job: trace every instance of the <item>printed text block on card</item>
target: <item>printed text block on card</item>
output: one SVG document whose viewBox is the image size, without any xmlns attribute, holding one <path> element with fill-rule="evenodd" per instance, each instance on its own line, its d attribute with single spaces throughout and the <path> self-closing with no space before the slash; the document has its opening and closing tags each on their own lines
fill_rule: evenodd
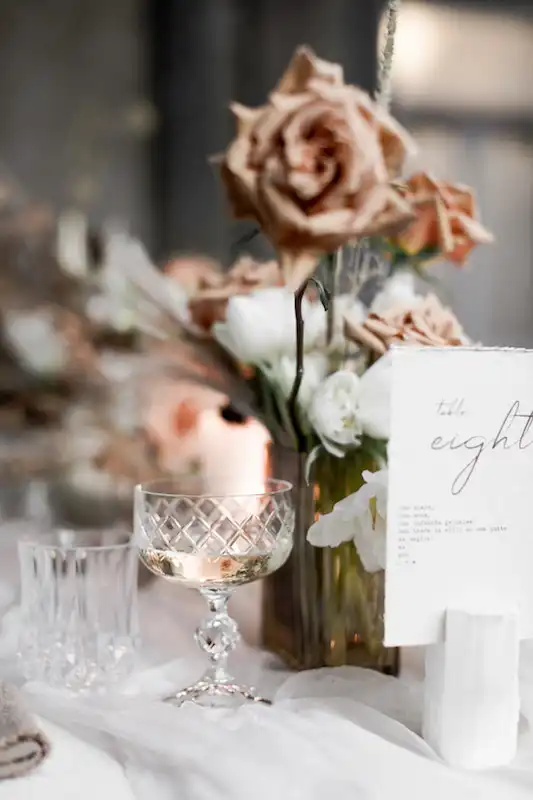
<svg viewBox="0 0 533 800">
<path fill-rule="evenodd" d="M 518 611 L 521 638 L 533 638 L 533 351 L 480 348 L 425 348 L 397 347 L 392 354 L 392 395 L 388 509 L 385 638 L 387 646 L 428 644 L 442 640 L 445 609 L 449 608 L 501 612 Z"/>
</svg>

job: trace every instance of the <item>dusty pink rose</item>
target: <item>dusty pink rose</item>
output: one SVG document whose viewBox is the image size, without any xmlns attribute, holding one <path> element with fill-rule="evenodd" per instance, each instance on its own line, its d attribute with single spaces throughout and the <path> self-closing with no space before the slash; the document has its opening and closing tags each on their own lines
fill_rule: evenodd
<svg viewBox="0 0 533 800">
<path fill-rule="evenodd" d="M 464 264 L 475 245 L 491 243 L 495 237 L 479 222 L 473 190 L 467 186 L 439 181 L 424 173 L 416 173 L 405 184 L 398 186 L 398 192 L 410 202 L 416 217 L 405 229 L 391 238 L 391 243 L 411 257 L 426 253 L 428 259 L 439 255 L 460 266 Z"/>
<path fill-rule="evenodd" d="M 166 275 L 177 282 L 185 288 L 188 294 L 193 294 L 200 290 L 209 289 L 213 288 L 222 284 L 224 280 L 224 275 L 220 266 L 216 261 L 202 256 L 182 256 L 173 259 L 166 264 L 164 270 Z"/>
<path fill-rule="evenodd" d="M 179 471 L 185 469 L 190 462 L 198 459 L 201 455 L 198 434 L 198 424 L 201 413 L 207 409 L 216 408 L 223 402 L 223 398 L 217 393 L 196 384 L 179 383 L 163 379 L 151 388 L 147 400 L 143 426 L 148 439 L 156 448 L 158 455 L 158 461 L 161 468 L 170 471 Z"/>
<path fill-rule="evenodd" d="M 295 290 L 313 270 L 320 256 L 361 237 L 396 232 L 412 218 L 409 202 L 391 188 L 390 180 L 398 175 L 411 142 L 405 131 L 362 90 L 344 83 L 342 66 L 318 59 L 309 48 L 303 47 L 297 50 L 285 74 L 265 105 L 255 109 L 236 104 L 232 106 L 238 124 L 237 135 L 223 158 L 222 174 L 235 217 L 256 219 L 277 249 L 287 285 Z"/>
<path fill-rule="evenodd" d="M 172 260 L 165 266 L 165 274 L 184 288 L 189 298 L 189 309 L 192 322 L 199 328 L 209 332 L 214 323 L 225 320 L 228 299 L 237 294 L 246 294 L 256 289 L 282 285 L 283 278 L 279 264 L 275 261 L 259 262 L 249 256 L 240 257 L 230 270 L 225 272 L 217 262 L 206 257 L 194 256 L 183 256 Z"/>
<path fill-rule="evenodd" d="M 411 308 L 395 307 L 380 315 L 370 314 L 363 324 L 355 324 L 345 321 L 345 333 L 347 338 L 367 348 L 376 355 L 382 355 L 394 344 L 410 344 L 439 347 L 464 345 L 468 342 L 461 325 L 451 310 L 443 306 L 435 295 L 431 294 L 425 297 L 420 297 Z"/>
<path fill-rule="evenodd" d="M 247 294 L 257 289 L 280 285 L 283 281 L 280 268 L 276 261 L 258 262 L 249 256 L 243 256 L 235 264 L 216 286 L 200 287 L 190 298 L 189 304 L 192 320 L 200 327 L 209 331 L 215 322 L 221 322 L 225 320 L 228 300 L 234 295 Z"/>
</svg>

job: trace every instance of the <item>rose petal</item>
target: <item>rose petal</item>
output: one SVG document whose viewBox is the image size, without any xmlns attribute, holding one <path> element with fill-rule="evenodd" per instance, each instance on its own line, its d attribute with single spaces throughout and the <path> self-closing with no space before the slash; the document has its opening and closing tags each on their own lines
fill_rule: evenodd
<svg viewBox="0 0 533 800">
<path fill-rule="evenodd" d="M 247 139 L 236 139 L 227 152 L 225 160 L 221 167 L 221 176 L 226 188 L 234 216 L 240 218 L 257 218 L 257 193 L 256 189 L 257 177 L 255 172 L 248 167 L 248 162 L 250 151 L 250 145 Z"/>
<path fill-rule="evenodd" d="M 233 109 L 238 121 L 238 137 L 228 149 L 221 171 L 235 215 L 239 217 L 254 217 L 279 251 L 284 254 L 284 263 L 301 264 L 290 285 L 310 274 L 310 266 L 320 254 L 330 252 L 363 236 L 389 234 L 405 225 L 410 214 L 409 200 L 389 187 L 389 176 L 397 170 L 409 144 L 407 134 L 364 91 L 344 84 L 341 66 L 322 61 L 309 48 L 298 48 L 286 72 L 265 106 L 257 109 L 234 105 Z"/>
<path fill-rule="evenodd" d="M 415 210 L 416 218 L 414 222 L 398 235 L 396 240 L 400 248 L 408 254 L 415 255 L 425 248 L 439 246 L 439 233 L 437 221 L 437 200 L 433 198 L 413 205 Z"/>
<path fill-rule="evenodd" d="M 316 99 L 313 93 L 309 91 L 303 91 L 297 94 L 284 94 L 274 90 L 269 96 L 270 103 L 277 111 L 282 112 L 288 116 L 291 115 L 303 106 Z"/>
<path fill-rule="evenodd" d="M 276 90 L 280 93 L 292 94 L 304 91 L 310 80 L 314 78 L 319 78 L 335 85 L 343 84 L 343 69 L 341 65 L 317 58 L 311 47 L 303 46 L 297 49 L 278 85 Z"/>
<path fill-rule="evenodd" d="M 264 107 L 252 108 L 245 106 L 239 103 L 234 102 L 230 104 L 230 111 L 233 113 L 237 120 L 237 137 L 246 137 L 251 131 L 259 118 L 260 118 L 264 111 Z"/>
<path fill-rule="evenodd" d="M 476 244 L 488 244 L 494 242 L 494 235 L 477 220 L 471 218 L 464 214 L 457 214 L 455 218 L 459 221 L 467 236 Z"/>
<path fill-rule="evenodd" d="M 473 191 L 468 187 L 461 184 L 453 185 L 448 183 L 440 182 L 437 185 L 441 195 L 446 205 L 451 208 L 456 207 L 465 214 L 471 218 L 475 215 L 476 211 Z"/>
<path fill-rule="evenodd" d="M 275 108 L 271 106 L 266 109 L 254 125 L 253 134 L 250 141 L 249 155 L 247 164 L 255 170 L 261 167 L 263 161 L 275 151 L 276 140 L 283 128 L 284 124 L 290 117 L 290 113 L 281 109 Z"/>
<path fill-rule="evenodd" d="M 416 216 L 410 203 L 402 197 L 390 187 L 385 187 L 386 197 L 382 210 L 367 224 L 365 236 L 378 236 L 393 235 L 404 229 Z"/>
<path fill-rule="evenodd" d="M 294 252 L 289 250 L 281 249 L 279 257 L 283 276 L 286 287 L 291 291 L 297 291 L 308 278 L 313 274 L 317 267 L 320 259 L 320 254 L 303 251 Z"/>
<path fill-rule="evenodd" d="M 368 348 L 368 349 L 381 355 L 387 351 L 387 346 L 381 339 L 370 332 L 365 324 L 354 324 L 349 320 L 345 320 L 344 332 L 347 339 Z"/>
<path fill-rule="evenodd" d="M 469 187 L 462 185 L 455 185 L 439 181 L 424 173 L 418 173 L 411 177 L 407 183 L 397 189 L 399 193 L 411 202 L 416 214 L 416 220 L 405 230 L 398 235 L 392 237 L 392 243 L 401 248 L 405 253 L 414 255 L 423 252 L 435 252 L 460 265 L 464 263 L 467 257 L 475 245 L 493 242 L 492 234 L 475 218 L 476 209 L 473 192 Z"/>
<path fill-rule="evenodd" d="M 378 105 L 375 111 L 375 118 L 380 130 L 380 139 L 385 161 L 390 178 L 394 178 L 400 174 L 406 158 L 415 155 L 418 149 L 414 140 L 405 128 L 398 123 L 383 107 Z"/>
</svg>

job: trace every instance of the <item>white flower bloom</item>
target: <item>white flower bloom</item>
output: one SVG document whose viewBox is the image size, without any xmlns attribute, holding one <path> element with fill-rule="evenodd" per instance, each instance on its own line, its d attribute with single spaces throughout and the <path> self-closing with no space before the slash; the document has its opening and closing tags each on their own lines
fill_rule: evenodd
<svg viewBox="0 0 533 800">
<path fill-rule="evenodd" d="M 137 240 L 125 234 L 117 233 L 110 236 L 106 250 L 106 258 L 101 279 L 102 292 L 117 310 L 124 309 L 133 313 L 140 318 L 150 320 L 154 313 L 161 309 L 181 323 L 188 323 L 190 319 L 188 307 L 189 298 L 184 288 L 157 269 L 150 259 L 147 252 Z"/>
<path fill-rule="evenodd" d="M 370 309 L 372 313 L 382 314 L 394 307 L 403 307 L 410 308 L 414 306 L 420 297 L 415 290 L 415 276 L 410 270 L 400 270 L 385 281 L 383 289 L 378 294 L 375 298 Z"/>
<path fill-rule="evenodd" d="M 239 360 L 244 363 L 258 365 L 273 364 L 283 355 L 294 356 L 296 344 L 296 328 L 294 306 L 294 295 L 284 287 L 273 287 L 255 291 L 248 295 L 235 295 L 229 299 L 225 322 L 217 323 L 213 326 L 213 334 L 220 343 Z M 304 321 L 304 342 L 306 349 L 312 349 L 317 340 L 325 313 L 321 305 L 304 300 L 302 306 Z"/>
<path fill-rule="evenodd" d="M 8 345 L 25 369 L 35 374 L 50 375 L 60 374 L 68 364 L 69 358 L 68 346 L 62 336 L 55 328 L 52 314 L 48 311 L 15 312 L 8 312 L 5 319 L 4 332 Z"/>
<path fill-rule="evenodd" d="M 390 381 L 390 359 L 381 358 L 360 377 L 351 372 L 343 370 L 334 373 L 323 381 L 313 395 L 309 410 L 310 421 L 326 449 L 334 455 L 342 456 L 345 448 L 358 445 L 361 435 L 366 434 L 378 439 L 386 439 L 389 435 Z"/>
<path fill-rule="evenodd" d="M 63 271 L 78 279 L 86 279 L 88 272 L 88 225 L 87 216 L 77 211 L 71 210 L 61 213 L 58 219 L 57 234 L 57 245 L 56 252 L 59 265 Z"/>
<path fill-rule="evenodd" d="M 307 410 L 314 394 L 317 389 L 327 376 L 329 364 L 327 356 L 322 353 L 312 353 L 304 355 L 304 373 L 298 396 L 298 402 L 303 409 Z M 266 373 L 271 381 L 279 386 L 285 398 L 289 398 L 296 376 L 296 358 L 285 355 Z"/>
<path fill-rule="evenodd" d="M 305 298 L 302 309 L 304 320 L 304 347 L 307 352 L 317 349 L 325 348 L 327 331 L 327 315 L 325 310 L 320 301 L 310 302 Z M 295 325 L 294 316 L 294 301 L 293 304 L 293 325 Z"/>
<path fill-rule="evenodd" d="M 138 314 L 134 311 L 127 307 L 125 303 L 120 303 L 116 297 L 107 296 L 103 294 L 99 294 L 89 298 L 86 305 L 86 313 L 89 320 L 98 325 L 105 326 L 109 326 L 116 331 L 124 333 L 136 330 L 138 322 Z"/>
<path fill-rule="evenodd" d="M 293 350 L 295 340 L 294 303 L 292 294 L 278 287 L 259 290 L 248 295 L 236 295 L 230 298 L 228 302 L 225 322 L 214 323 L 213 334 L 218 341 L 241 362 L 248 364 L 268 363 Z"/>
<path fill-rule="evenodd" d="M 313 396 L 309 410 L 309 417 L 311 423 L 326 449 L 333 454 L 341 456 L 343 452 L 337 445 L 346 448 L 358 444 L 363 431 L 358 414 L 358 404 L 361 379 L 352 372 L 341 370 L 329 376 L 318 388 Z"/>
<path fill-rule="evenodd" d="M 386 558 L 386 524 L 388 485 L 388 472 L 386 468 L 374 473 L 367 471 L 363 472 L 364 484 L 358 491 L 339 502 L 329 514 L 322 515 L 309 529 L 307 539 L 312 545 L 320 547 L 335 547 L 345 541 L 353 540 L 365 571 L 372 573 L 385 568 Z"/>
</svg>

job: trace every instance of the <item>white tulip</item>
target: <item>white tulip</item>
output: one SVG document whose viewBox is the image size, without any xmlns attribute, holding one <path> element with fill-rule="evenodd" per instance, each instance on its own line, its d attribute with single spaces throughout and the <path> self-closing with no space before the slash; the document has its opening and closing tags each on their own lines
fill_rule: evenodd
<svg viewBox="0 0 533 800">
<path fill-rule="evenodd" d="M 298 403 L 304 410 L 308 409 L 314 394 L 327 375 L 329 366 L 329 361 L 326 355 L 322 353 L 311 353 L 304 356 L 304 370 L 303 377 L 298 394 Z M 293 387 L 296 375 L 296 361 L 294 357 L 285 355 L 266 373 L 271 381 L 279 386 L 284 397 L 289 397 Z"/>
<path fill-rule="evenodd" d="M 389 357 L 382 357 L 360 377 L 351 372 L 343 370 L 334 373 L 321 383 L 313 395 L 309 409 L 309 417 L 311 423 L 326 449 L 333 454 L 342 456 L 346 448 L 358 445 L 363 434 L 379 439 L 388 439 L 389 433 L 391 363 Z"/>
<path fill-rule="evenodd" d="M 335 547 L 343 542 L 353 540 L 364 568 L 368 572 L 373 573 L 385 568 L 386 560 L 386 524 L 388 485 L 388 471 L 383 469 L 375 473 L 365 471 L 362 476 L 365 482 L 359 490 L 336 504 L 331 513 L 322 515 L 309 529 L 307 539 L 312 545 L 320 547 Z"/>
<path fill-rule="evenodd" d="M 269 363 L 284 354 L 292 352 L 295 340 L 294 301 L 291 293 L 281 288 L 269 288 L 254 292 L 249 295 L 235 295 L 229 299 L 227 309 L 225 322 L 214 323 L 213 334 L 217 340 L 240 361 L 246 364 L 256 364 Z"/>
<path fill-rule="evenodd" d="M 415 277 L 411 271 L 407 270 L 400 270 L 385 281 L 383 288 L 377 295 L 374 300 L 371 307 L 371 312 L 380 315 L 395 307 L 399 307 L 412 308 L 421 297 L 415 292 Z"/>
<path fill-rule="evenodd" d="M 213 333 L 216 339 L 242 363 L 257 365 L 272 365 L 284 355 L 294 356 L 296 347 L 296 328 L 294 304 L 294 295 L 284 287 L 273 287 L 255 291 L 248 295 L 235 295 L 229 299 L 225 322 L 215 323 Z M 325 313 L 320 304 L 310 302 L 304 298 L 302 309 L 304 321 L 304 345 L 306 349 L 312 349 L 318 337 Z"/>
</svg>

